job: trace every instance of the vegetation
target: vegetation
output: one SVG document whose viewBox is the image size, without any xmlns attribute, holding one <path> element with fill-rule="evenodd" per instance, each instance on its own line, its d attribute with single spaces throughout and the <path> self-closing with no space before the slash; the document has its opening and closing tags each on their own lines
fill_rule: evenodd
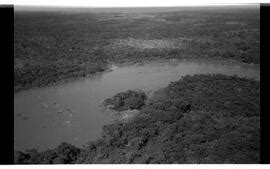
<svg viewBox="0 0 270 169">
<path fill-rule="evenodd" d="M 64 164 L 71 163 L 77 160 L 78 156 L 80 153 L 80 149 L 67 143 L 61 143 L 56 149 L 50 150 L 45 151 L 40 153 L 35 149 L 29 150 L 25 153 L 21 152 L 16 152 L 15 157 L 15 163 L 22 164 L 29 164 L 27 163 L 36 164 Z"/>
<path fill-rule="evenodd" d="M 243 62 L 260 64 L 259 52 L 260 54 L 259 45 L 260 38 L 259 25 L 259 8 L 255 7 L 236 7 L 234 8 L 210 8 L 206 10 L 202 7 L 200 10 L 192 8 L 177 8 L 173 10 L 156 9 L 147 10 L 143 11 L 139 9 L 132 12 L 123 12 L 115 10 L 111 12 L 97 12 L 84 9 L 80 12 L 76 12 L 62 9 L 59 11 L 15 11 L 14 28 L 14 88 L 15 92 L 25 89 L 52 84 L 63 80 L 87 76 L 89 74 L 105 70 L 109 62 L 125 62 L 129 61 L 140 62 L 147 60 L 158 59 L 191 57 L 196 58 L 221 58 L 237 60 Z"/>
<path fill-rule="evenodd" d="M 146 94 L 142 91 L 135 91 L 129 90 L 125 92 L 121 92 L 115 95 L 114 97 L 110 98 L 104 100 L 104 104 L 105 106 L 112 105 L 111 109 L 118 111 L 123 111 L 127 110 L 140 109 L 145 105 L 145 102 L 147 98 Z"/>
<path fill-rule="evenodd" d="M 63 144 L 55 149 L 46 151 L 40 153 L 36 151 L 26 152 L 18 152 L 15 163 L 109 163 L 260 163 L 260 82 L 250 79 L 221 75 L 202 75 L 186 76 L 179 80 L 170 84 L 165 88 L 157 91 L 149 101 L 131 121 L 122 123 L 118 122 L 104 127 L 102 138 L 96 141 L 88 143 L 85 147 L 80 149 L 68 144 Z"/>
</svg>

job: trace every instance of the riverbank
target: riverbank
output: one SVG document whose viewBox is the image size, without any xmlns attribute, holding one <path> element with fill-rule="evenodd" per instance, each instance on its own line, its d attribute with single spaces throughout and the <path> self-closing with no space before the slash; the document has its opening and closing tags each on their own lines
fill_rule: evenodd
<svg viewBox="0 0 270 169">
<path fill-rule="evenodd" d="M 82 71 L 76 72 L 76 71 L 69 75 L 68 71 L 67 71 L 63 69 L 62 71 L 68 72 L 66 73 L 59 73 L 60 76 L 50 75 L 47 78 L 45 83 L 43 83 L 43 78 L 38 77 L 40 74 L 32 75 L 37 77 L 35 81 L 30 83 L 24 82 L 24 85 L 18 85 L 20 84 L 15 85 L 14 90 L 15 94 L 21 91 L 25 90 L 38 88 L 43 87 L 48 87 L 66 83 L 71 82 L 82 79 L 94 77 L 112 70 L 117 68 L 118 67 L 133 66 L 131 65 L 142 66 L 148 64 L 163 64 L 172 63 L 176 64 L 182 61 L 206 62 L 208 61 L 212 64 L 214 61 L 218 64 L 223 64 L 227 65 L 231 64 L 236 65 L 248 67 L 248 66 L 252 66 L 253 68 L 257 66 L 259 70 L 260 65 L 255 63 L 246 63 L 236 60 L 232 59 L 216 58 L 192 58 L 189 57 L 185 58 L 180 58 L 182 59 L 176 58 L 165 59 L 163 58 L 153 58 L 155 59 L 146 58 L 142 60 L 139 61 L 135 59 L 135 60 L 130 59 L 129 61 L 125 60 L 116 62 L 111 61 L 107 63 L 102 65 L 97 69 L 87 74 L 87 73 Z M 60 68 L 60 71 L 58 70 L 54 73 L 52 74 L 56 74 L 62 70 Z M 24 76 L 28 76 L 26 75 L 21 75 Z M 39 69 L 37 69 L 38 73 Z"/>
<path fill-rule="evenodd" d="M 161 12 L 153 10 L 151 13 L 99 13 L 85 12 L 77 13 L 48 12 L 32 11 L 15 11 L 14 26 L 14 92 L 41 86 L 47 86 L 65 80 L 75 79 L 106 70 L 109 63 L 142 63 L 148 60 L 154 61 L 160 59 L 204 58 L 215 59 L 231 59 L 246 63 L 260 64 L 260 60 L 259 39 L 260 41 L 259 20 L 259 9 L 255 8 L 245 9 L 212 9 L 212 11 L 188 9 L 183 11 L 165 12 Z"/>
<path fill-rule="evenodd" d="M 165 88 L 156 92 L 146 105 L 132 120 L 126 123 L 119 122 L 109 125 L 103 127 L 103 137 L 99 140 L 90 142 L 83 148 L 78 148 L 66 143 L 61 144 L 57 148 L 41 152 L 34 150 L 27 152 L 17 152 L 15 163 L 222 163 L 260 163 L 260 82 L 254 80 L 233 76 L 217 75 L 202 75 L 186 76 L 175 82 L 173 82 Z"/>
</svg>

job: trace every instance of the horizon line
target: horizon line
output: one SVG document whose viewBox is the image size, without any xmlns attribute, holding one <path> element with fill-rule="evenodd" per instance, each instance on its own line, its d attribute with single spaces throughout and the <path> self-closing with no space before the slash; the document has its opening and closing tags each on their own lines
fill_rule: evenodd
<svg viewBox="0 0 270 169">
<path fill-rule="evenodd" d="M 259 3 L 227 3 L 211 3 L 207 4 L 201 4 L 195 5 L 197 4 L 183 5 L 179 5 L 155 6 L 91 6 L 86 5 L 82 6 L 78 5 L 39 5 L 31 4 L 33 5 L 11 4 L 15 7 L 25 7 L 42 8 L 152 8 L 175 7 L 206 7 L 223 6 L 258 6 L 261 4 Z M 9 5 L 8 3 L 7 5 Z"/>
</svg>

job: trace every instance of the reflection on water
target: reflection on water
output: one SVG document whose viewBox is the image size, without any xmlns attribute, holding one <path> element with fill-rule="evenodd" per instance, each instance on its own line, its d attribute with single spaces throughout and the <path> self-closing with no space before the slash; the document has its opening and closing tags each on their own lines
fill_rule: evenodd
<svg viewBox="0 0 270 169">
<path fill-rule="evenodd" d="M 260 77 L 259 65 L 252 65 L 215 61 L 199 60 L 201 61 L 183 60 L 180 61 L 174 60 L 163 62 L 154 62 L 142 65 L 116 66 L 112 66 L 111 71 L 104 72 L 103 74 L 98 74 L 85 79 L 67 83 L 51 87 L 29 90 L 15 94 L 14 103 L 14 121 L 15 125 L 14 142 L 15 149 L 22 150 L 32 148 L 39 148 L 42 150 L 48 148 L 52 148 L 64 141 L 79 146 L 81 146 L 88 141 L 96 139 L 100 137 L 103 125 L 108 124 L 117 118 L 114 114 L 103 111 L 100 105 L 104 99 L 112 96 L 118 92 L 130 89 L 142 89 L 148 94 L 160 88 L 165 87 L 172 81 L 175 81 L 186 75 L 213 73 L 219 73 L 227 75 L 237 75 L 243 77 L 253 78 L 259 81 Z"/>
</svg>

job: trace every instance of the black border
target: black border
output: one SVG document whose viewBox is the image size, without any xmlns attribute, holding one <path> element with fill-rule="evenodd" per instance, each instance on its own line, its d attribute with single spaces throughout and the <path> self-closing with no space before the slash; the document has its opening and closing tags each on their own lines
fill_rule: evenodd
<svg viewBox="0 0 270 169">
<path fill-rule="evenodd" d="M 260 118 L 261 122 L 261 144 L 260 149 L 261 157 L 260 155 L 261 163 L 264 164 L 270 164 L 270 157 L 269 152 L 270 144 L 270 140 L 268 136 L 270 133 L 268 130 L 269 122 L 270 124 L 269 117 L 269 112 L 270 114 L 268 102 L 269 92 L 269 86 L 267 79 L 268 74 L 267 69 L 267 67 L 269 67 L 268 63 L 269 57 L 268 47 L 269 43 L 267 41 L 269 38 L 269 31 L 270 29 L 268 24 L 269 20 L 268 16 L 270 16 L 270 4 L 261 4 L 260 9 L 260 69 L 261 67 L 260 76 L 260 92 L 261 114 Z"/>
<path fill-rule="evenodd" d="M 1 78 L 2 82 L 0 83 L 2 88 L 1 97 L 1 112 L 0 110 L 1 116 L 1 140 L 1 149 L 0 164 L 13 164 L 14 162 L 13 158 L 14 154 L 14 83 L 14 73 L 13 64 L 14 59 L 13 55 L 14 49 L 14 9 L 13 5 L 0 5 L 1 31 L 0 30 L 1 38 L 1 54 L 0 71 L 2 75 Z"/>
</svg>

